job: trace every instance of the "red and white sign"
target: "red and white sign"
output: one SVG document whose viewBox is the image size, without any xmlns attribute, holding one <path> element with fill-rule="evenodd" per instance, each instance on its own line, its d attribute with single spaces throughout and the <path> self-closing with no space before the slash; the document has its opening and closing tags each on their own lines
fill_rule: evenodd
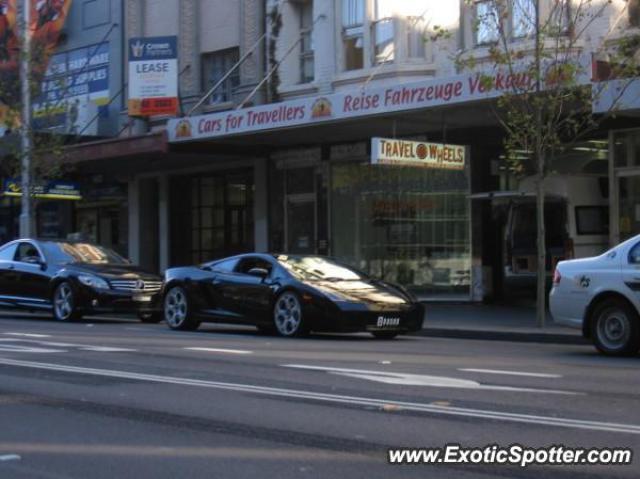
<svg viewBox="0 0 640 479">
<path fill-rule="evenodd" d="M 521 89 L 531 85 L 531 79 L 524 73 L 509 74 L 497 72 L 491 76 L 491 82 L 486 82 L 486 75 L 476 73 L 445 78 L 436 78 L 403 85 L 373 88 L 369 90 L 358 89 L 353 92 L 301 99 L 225 112 L 170 120 L 168 124 L 169 141 L 174 143 L 289 127 L 293 127 L 401 111 L 421 109 L 451 104 L 495 98 L 507 91 L 513 91 L 515 86 Z"/>
<path fill-rule="evenodd" d="M 178 108 L 178 71 L 177 48 L 177 37 L 173 36 L 161 37 L 135 38 L 129 39 L 129 91 L 128 112 L 130 116 L 176 115 Z"/>
<path fill-rule="evenodd" d="M 419 142 L 382 138 L 372 138 L 371 159 L 372 164 L 406 166 L 441 169 L 463 170 L 465 166 L 465 146 Z"/>
</svg>

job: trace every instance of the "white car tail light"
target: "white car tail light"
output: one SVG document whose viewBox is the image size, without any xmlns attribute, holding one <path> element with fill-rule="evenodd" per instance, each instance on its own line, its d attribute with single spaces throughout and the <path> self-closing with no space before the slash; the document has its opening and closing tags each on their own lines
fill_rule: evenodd
<svg viewBox="0 0 640 479">
<path fill-rule="evenodd" d="M 560 272 L 558 268 L 557 267 L 554 271 L 553 280 L 553 285 L 557 285 L 559 284 L 561 280 L 561 276 Z"/>
</svg>

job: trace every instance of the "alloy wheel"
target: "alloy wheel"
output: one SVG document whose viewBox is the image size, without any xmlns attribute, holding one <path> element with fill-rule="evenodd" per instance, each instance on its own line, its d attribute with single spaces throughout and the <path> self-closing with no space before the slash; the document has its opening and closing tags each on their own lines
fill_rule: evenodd
<svg viewBox="0 0 640 479">
<path fill-rule="evenodd" d="M 165 298 L 164 310 L 166 322 L 173 328 L 177 328 L 181 327 L 187 318 L 187 301 L 185 293 L 180 287 L 176 287 L 171 289 Z"/>
<path fill-rule="evenodd" d="M 291 292 L 284 292 L 277 300 L 274 309 L 274 322 L 280 335 L 285 336 L 294 336 L 300 332 L 302 323 L 302 311 L 300 303 L 296 295 Z"/>
<path fill-rule="evenodd" d="M 68 320 L 72 317 L 74 309 L 74 304 L 73 293 L 70 285 L 66 282 L 59 285 L 55 291 L 54 300 L 55 315 L 57 319 L 64 321 Z"/>
</svg>

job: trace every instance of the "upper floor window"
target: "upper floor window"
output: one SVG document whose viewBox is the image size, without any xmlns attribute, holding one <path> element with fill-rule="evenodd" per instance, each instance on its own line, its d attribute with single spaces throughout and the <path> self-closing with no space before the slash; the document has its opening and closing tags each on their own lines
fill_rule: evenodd
<svg viewBox="0 0 640 479">
<path fill-rule="evenodd" d="M 475 2 L 475 39 L 477 45 L 483 45 L 495 43 L 499 40 L 500 24 L 500 17 L 496 0 L 479 0 Z"/>
<path fill-rule="evenodd" d="M 640 0 L 628 0 L 628 17 L 629 25 L 635 27 L 640 27 Z"/>
<path fill-rule="evenodd" d="M 362 69 L 364 65 L 364 42 L 363 38 L 365 13 L 365 0 L 343 0 L 342 19 L 343 52 L 344 54 L 344 70 L 351 70 Z"/>
<path fill-rule="evenodd" d="M 551 3 L 549 17 L 549 33 L 552 34 L 562 35 L 566 34 L 569 30 L 571 22 L 570 11 L 570 4 L 571 0 L 552 0 Z"/>
<path fill-rule="evenodd" d="M 215 52 L 203 54 L 202 59 L 202 89 L 207 91 L 215 85 L 232 69 L 239 59 L 239 48 L 232 48 Z M 211 105 L 229 102 L 233 101 L 233 91 L 240 85 L 240 75 L 239 70 L 237 67 L 230 76 L 213 92 L 208 101 Z"/>
<path fill-rule="evenodd" d="M 476 45 L 485 45 L 497 43 L 503 34 L 508 39 L 515 39 L 533 36 L 536 32 L 536 24 L 540 25 L 542 35 L 564 35 L 568 33 L 571 25 L 570 6 L 571 0 L 476 0 L 474 3 L 475 13 L 474 32 Z"/>
<path fill-rule="evenodd" d="M 530 36 L 535 33 L 535 27 L 537 19 L 536 0 L 514 0 L 511 14 L 512 26 L 512 36 L 515 38 L 520 38 Z"/>
<path fill-rule="evenodd" d="M 393 13 L 393 6 L 394 0 L 376 0 L 375 7 L 374 19 L 372 27 L 373 64 L 377 64 L 391 62 L 394 60 L 395 52 L 395 25 Z"/>
<path fill-rule="evenodd" d="M 314 60 L 313 27 L 313 2 L 309 1 L 301 5 L 300 12 L 300 32 L 301 38 L 300 61 L 300 83 L 308 83 L 314 81 Z"/>
</svg>

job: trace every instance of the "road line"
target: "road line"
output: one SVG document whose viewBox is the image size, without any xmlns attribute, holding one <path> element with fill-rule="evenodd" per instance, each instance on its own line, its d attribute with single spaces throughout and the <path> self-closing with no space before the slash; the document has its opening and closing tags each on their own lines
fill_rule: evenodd
<svg viewBox="0 0 640 479">
<path fill-rule="evenodd" d="M 210 352 L 221 353 L 237 354 L 242 355 L 249 354 L 253 354 L 253 351 L 244 350 L 226 349 L 215 348 L 195 347 L 186 347 L 185 350 Z"/>
<path fill-rule="evenodd" d="M 80 350 L 98 352 L 137 352 L 137 350 L 133 349 L 113 347 L 89 345 L 72 343 L 57 342 L 22 339 L 0 338 L 0 342 L 11 342 L 34 343 L 40 346 L 56 347 L 63 348 L 76 348 Z"/>
<path fill-rule="evenodd" d="M 329 403 L 345 404 L 381 408 L 386 404 L 393 403 L 404 410 L 448 416 L 470 417 L 484 419 L 578 429 L 640 435 L 640 425 L 614 423 L 555 417 L 446 406 L 362 397 L 340 395 L 299 390 L 191 379 L 113 370 L 86 368 L 49 363 L 43 363 L 0 358 L 1 365 L 43 370 L 50 370 L 87 375 L 128 379 L 157 383 L 189 386 L 247 393 L 266 396 L 303 399 Z"/>
<path fill-rule="evenodd" d="M 52 349 L 35 347 L 21 346 L 16 345 L 0 344 L 0 351 L 5 352 L 35 353 L 39 354 L 42 353 L 62 353 L 67 352 L 66 350 Z"/>
<path fill-rule="evenodd" d="M 82 346 L 78 348 L 83 351 L 102 352 L 138 352 L 134 349 L 120 348 L 111 347 L 93 346 Z"/>
<path fill-rule="evenodd" d="M 5 462 L 10 461 L 21 460 L 21 456 L 16 454 L 9 454 L 5 455 L 0 455 L 0 462 Z"/>
<path fill-rule="evenodd" d="M 382 372 L 378 371 L 325 367 L 293 364 L 283 364 L 284 367 L 328 372 L 327 373 L 388 384 L 408 386 L 451 388 L 478 390 L 505 391 L 510 392 L 583 396 L 585 393 L 573 391 L 498 385 L 483 384 L 472 380 L 441 376 L 393 372 L 387 371 Z"/>
<path fill-rule="evenodd" d="M 52 336 L 44 334 L 23 333 L 7 332 L 9 333 L 2 333 L 5 335 L 16 336 L 21 337 L 42 338 L 47 338 Z"/>
<path fill-rule="evenodd" d="M 522 376 L 527 377 L 550 378 L 562 378 L 562 375 L 555 374 L 537 373 L 525 372 L 513 371 L 495 370 L 485 369 L 465 368 L 461 368 L 457 371 L 466 372 L 474 372 L 488 374 L 505 375 Z"/>
</svg>

